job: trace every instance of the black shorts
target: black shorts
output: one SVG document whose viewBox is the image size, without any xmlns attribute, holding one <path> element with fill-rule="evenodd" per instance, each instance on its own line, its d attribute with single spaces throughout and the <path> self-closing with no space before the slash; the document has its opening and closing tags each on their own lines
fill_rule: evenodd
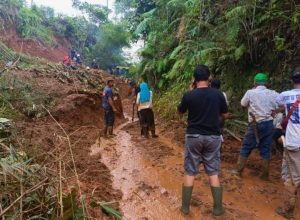
<svg viewBox="0 0 300 220">
<path fill-rule="evenodd" d="M 104 117 L 105 125 L 108 126 L 113 126 L 114 124 L 115 118 L 113 110 L 111 108 L 109 109 L 104 109 Z"/>
</svg>

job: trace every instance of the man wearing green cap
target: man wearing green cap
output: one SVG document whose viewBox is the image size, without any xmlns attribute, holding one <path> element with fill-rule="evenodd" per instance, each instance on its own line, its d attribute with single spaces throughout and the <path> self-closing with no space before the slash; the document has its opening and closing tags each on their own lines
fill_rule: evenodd
<svg viewBox="0 0 300 220">
<path fill-rule="evenodd" d="M 242 172 L 244 168 L 248 157 L 251 153 L 253 149 L 257 146 L 259 147 L 260 155 L 263 161 L 262 166 L 262 171 L 261 178 L 264 180 L 268 180 L 269 176 L 269 171 L 270 151 L 272 142 L 273 130 L 273 121 L 272 112 L 276 107 L 276 98 L 278 97 L 278 93 L 272 90 L 267 89 L 266 86 L 268 79 L 267 75 L 263 73 L 258 73 L 254 78 L 255 87 L 252 89 L 247 91 L 241 101 L 241 105 L 248 108 L 248 117 L 249 125 L 246 133 L 244 138 L 236 168 L 233 170 L 233 174 L 241 176 Z"/>
</svg>

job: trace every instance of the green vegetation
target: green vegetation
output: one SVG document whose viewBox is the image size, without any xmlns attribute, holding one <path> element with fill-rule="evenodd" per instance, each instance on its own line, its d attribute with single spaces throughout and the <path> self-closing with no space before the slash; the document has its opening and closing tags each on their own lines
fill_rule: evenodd
<svg viewBox="0 0 300 220">
<path fill-rule="evenodd" d="M 238 100 L 244 91 L 252 86 L 254 72 L 263 71 L 269 74 L 272 87 L 280 90 L 290 87 L 288 75 L 300 59 L 298 48 L 300 24 L 300 5 L 296 5 L 295 1 L 265 0 L 222 1 L 204 0 L 117 0 L 119 10 L 129 22 L 129 26 L 135 39 L 137 38 L 145 40 L 145 46 L 140 53 L 143 61 L 139 64 L 139 73 L 147 78 L 155 88 L 164 91 L 174 86 L 178 88 L 178 92 L 182 92 L 182 87 L 176 85 L 181 84 L 186 88 L 191 79 L 193 69 L 196 64 L 205 64 L 209 66 L 215 76 L 221 79 L 223 83 L 223 87 L 234 100 Z M 163 93 L 166 97 L 169 93 Z"/>
<path fill-rule="evenodd" d="M 87 16 L 80 16 L 72 17 L 60 14 L 56 15 L 53 9 L 48 7 L 34 5 L 30 8 L 26 6 L 25 1 L 21 0 L 4 0 L 0 2 L 0 24 L 3 28 L 16 26 L 18 35 L 23 38 L 36 40 L 45 45 L 53 48 L 57 43 L 57 37 L 66 39 L 70 42 L 71 46 L 81 53 L 85 62 L 88 66 L 94 58 L 98 61 L 100 67 L 105 68 L 112 64 L 125 65 L 125 59 L 122 50 L 123 47 L 129 46 L 129 35 L 126 31 L 123 24 L 110 21 L 108 18 L 109 10 L 105 7 L 95 4 L 91 4 L 75 0 L 73 2 L 74 7 L 84 12 Z"/>
</svg>

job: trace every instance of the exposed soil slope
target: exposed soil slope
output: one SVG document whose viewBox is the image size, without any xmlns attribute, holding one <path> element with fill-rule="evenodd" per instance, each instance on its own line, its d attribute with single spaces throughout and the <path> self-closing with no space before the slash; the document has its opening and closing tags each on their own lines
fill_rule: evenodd
<svg viewBox="0 0 300 220">
<path fill-rule="evenodd" d="M 44 58 L 51 61 L 56 62 L 62 62 L 63 58 L 63 57 L 67 55 L 70 47 L 70 43 L 65 39 L 57 37 L 55 37 L 56 45 L 53 45 L 52 47 L 45 45 L 40 42 L 36 40 L 28 39 L 24 39 L 19 37 L 14 26 L 9 26 L 11 27 L 5 27 L 5 29 L 0 29 L 0 41 L 1 41 L 14 51 L 19 52 L 30 55 L 36 57 Z"/>
<path fill-rule="evenodd" d="M 31 83 L 32 86 L 48 95 L 52 100 L 53 107 L 49 109 L 50 115 L 34 119 L 27 119 L 17 123 L 19 135 L 24 138 L 28 148 L 27 150 L 29 155 L 39 161 L 50 163 L 54 163 L 53 169 L 56 170 L 55 161 L 62 160 L 64 183 L 64 191 L 69 192 L 73 188 L 78 189 L 78 198 L 85 198 L 87 210 L 86 215 L 91 218 L 101 219 L 109 217 L 103 215 L 99 207 L 93 208 L 89 206 L 90 202 L 99 202 L 104 201 L 108 202 L 117 201 L 110 206 L 118 209 L 118 202 L 121 197 L 120 191 L 113 189 L 111 176 L 108 168 L 102 163 L 100 154 L 92 155 L 90 151 L 91 146 L 95 144 L 103 127 L 103 112 L 101 100 L 101 92 L 105 83 L 106 73 L 102 71 L 89 71 L 81 70 L 68 72 L 61 69 L 50 68 L 46 70 L 33 70 L 29 72 L 19 71 L 12 73 L 24 81 Z M 117 124 L 123 123 L 124 119 L 121 114 L 117 118 Z"/>
</svg>

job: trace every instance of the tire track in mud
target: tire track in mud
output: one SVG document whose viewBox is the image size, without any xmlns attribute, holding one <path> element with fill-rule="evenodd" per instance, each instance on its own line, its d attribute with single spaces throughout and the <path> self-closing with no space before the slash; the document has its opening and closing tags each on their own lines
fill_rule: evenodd
<svg viewBox="0 0 300 220">
<path fill-rule="evenodd" d="M 191 214 L 188 216 L 182 216 L 179 210 L 181 203 L 181 188 L 183 173 L 183 147 L 178 145 L 178 142 L 172 140 L 167 137 L 161 136 L 157 139 L 145 139 L 140 136 L 139 126 L 138 122 L 132 122 L 128 121 L 116 129 L 117 136 L 112 139 L 101 139 L 100 144 L 91 148 L 94 153 L 101 153 L 102 157 L 102 161 L 110 170 L 113 177 L 113 187 L 124 194 L 120 203 L 120 208 L 124 215 L 124 219 L 156 219 L 160 220 L 169 219 L 244 219 L 248 220 L 265 219 L 283 219 L 274 212 L 275 208 L 281 204 L 281 199 L 282 185 L 277 181 L 265 182 L 261 181 L 258 177 L 247 169 L 243 179 L 239 179 L 231 176 L 230 171 L 234 164 L 222 163 L 221 181 L 224 187 L 224 205 L 227 212 L 222 216 L 217 218 L 212 216 L 211 212 L 212 208 L 212 199 L 208 180 L 204 174 L 202 166 L 200 169 L 200 174 L 196 179 L 191 205 Z"/>
</svg>

